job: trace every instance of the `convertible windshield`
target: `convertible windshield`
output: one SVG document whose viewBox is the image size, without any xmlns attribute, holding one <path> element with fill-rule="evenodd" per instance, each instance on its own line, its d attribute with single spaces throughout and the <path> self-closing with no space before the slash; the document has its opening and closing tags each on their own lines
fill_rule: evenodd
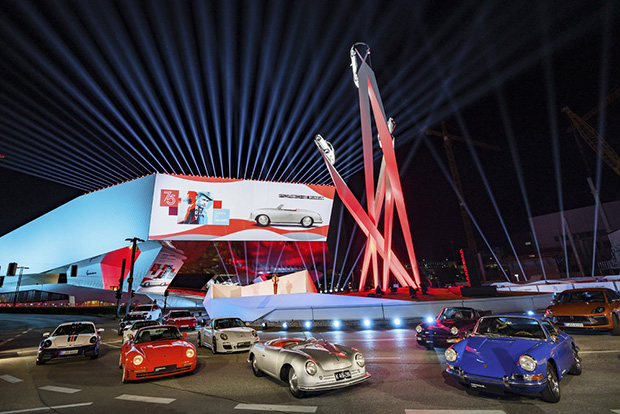
<svg viewBox="0 0 620 414">
<path fill-rule="evenodd" d="M 565 291 L 560 294 L 557 299 L 555 303 L 568 303 L 591 302 L 605 302 L 604 292 L 600 290 L 594 290 L 590 291 Z"/>
<path fill-rule="evenodd" d="M 237 327 L 245 327 L 245 325 L 243 321 L 242 321 L 238 318 L 228 318 L 224 319 L 220 319 L 215 321 L 214 324 L 215 329 L 225 329 Z"/>
<path fill-rule="evenodd" d="M 182 339 L 182 336 L 177 327 L 163 327 L 159 328 L 144 328 L 138 331 L 135 341 L 136 344 L 141 343 L 151 342 L 165 340 L 171 340 Z"/>
<path fill-rule="evenodd" d="M 474 319 L 474 314 L 473 309 L 469 308 L 455 308 L 451 307 L 449 308 L 444 308 L 438 317 L 438 319 Z"/>
<path fill-rule="evenodd" d="M 133 323 L 131 329 L 136 330 L 144 327 L 151 326 L 155 326 L 160 324 L 156 321 L 150 320 L 146 321 L 138 321 Z"/>
<path fill-rule="evenodd" d="M 523 338 L 536 339 L 546 339 L 545 334 L 538 320 L 526 317 L 517 317 L 500 316 L 496 317 L 485 317 L 480 320 L 473 335 Z"/>
<path fill-rule="evenodd" d="M 86 334 L 94 334 L 95 332 L 94 326 L 91 324 L 72 324 L 70 325 L 62 325 L 57 328 L 52 335 L 53 336 L 73 335 Z"/>
</svg>

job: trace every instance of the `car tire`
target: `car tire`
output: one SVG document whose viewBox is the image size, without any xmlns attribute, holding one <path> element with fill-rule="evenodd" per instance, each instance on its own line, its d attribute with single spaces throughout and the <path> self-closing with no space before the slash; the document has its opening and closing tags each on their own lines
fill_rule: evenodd
<svg viewBox="0 0 620 414">
<path fill-rule="evenodd" d="M 45 363 L 45 361 L 37 359 L 36 360 L 36 365 L 44 365 Z"/>
<path fill-rule="evenodd" d="M 122 353 L 119 358 L 119 362 L 118 365 L 119 369 L 123 369 L 122 360 Z"/>
<path fill-rule="evenodd" d="M 573 364 L 568 372 L 569 374 L 574 375 L 581 375 L 582 371 L 581 359 L 580 358 L 578 354 L 578 350 L 573 346 L 574 359 L 574 363 Z"/>
<path fill-rule="evenodd" d="M 546 376 L 547 382 L 545 388 L 542 392 L 542 399 L 547 402 L 553 403 L 557 403 L 560 399 L 561 395 L 558 376 L 556 372 L 555 367 L 552 363 L 548 363 Z"/>
<path fill-rule="evenodd" d="M 97 359 L 99 356 L 99 350 L 98 347 L 90 357 L 91 360 Z"/>
<path fill-rule="evenodd" d="M 256 220 L 257 225 L 262 226 L 260 227 L 265 227 L 269 226 L 271 222 L 269 217 L 267 215 L 261 214 L 262 215 L 258 215 L 255 220 Z"/>
<path fill-rule="evenodd" d="M 125 366 L 123 366 L 122 369 L 122 383 L 125 384 L 129 382 L 128 378 L 127 380 L 127 375 Z"/>
<path fill-rule="evenodd" d="M 612 320 L 613 324 L 612 333 L 613 336 L 620 336 L 620 319 L 617 314 L 612 314 Z"/>
<path fill-rule="evenodd" d="M 122 328 L 119 328 L 118 333 L 119 336 L 122 335 Z"/>
<path fill-rule="evenodd" d="M 212 353 L 213 354 L 217 354 L 217 342 L 214 336 L 212 339 L 211 349 Z"/>
<path fill-rule="evenodd" d="M 308 216 L 304 216 L 300 221 L 301 226 L 307 228 L 312 226 L 314 222 L 313 218 Z"/>
<path fill-rule="evenodd" d="M 203 346 L 201 338 L 201 335 L 200 330 L 197 335 L 197 346 L 199 347 Z"/>
<path fill-rule="evenodd" d="M 251 354 L 250 361 L 251 366 L 254 376 L 259 377 L 263 376 L 263 372 L 257 367 L 257 361 L 255 356 Z"/>
<path fill-rule="evenodd" d="M 299 390 L 298 384 L 298 380 L 297 375 L 294 368 L 290 367 L 288 371 L 288 381 L 289 389 L 292 395 L 296 398 L 301 398 L 305 395 L 304 391 Z"/>
</svg>

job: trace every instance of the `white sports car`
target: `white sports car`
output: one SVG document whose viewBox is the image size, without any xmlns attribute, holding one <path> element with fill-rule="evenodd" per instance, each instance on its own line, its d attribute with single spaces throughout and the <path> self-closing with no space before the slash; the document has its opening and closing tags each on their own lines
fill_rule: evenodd
<svg viewBox="0 0 620 414">
<path fill-rule="evenodd" d="M 137 330 L 143 327 L 154 326 L 160 325 L 158 321 L 154 320 L 139 320 L 141 321 L 136 321 L 131 324 L 126 326 L 123 329 L 123 343 L 127 342 L 130 339 L 134 337 Z"/>
<path fill-rule="evenodd" d="M 206 346 L 210 348 L 214 354 L 220 352 L 230 352 L 245 351 L 249 350 L 252 345 L 259 340 L 257 332 L 252 328 L 247 326 L 241 319 L 233 317 L 225 317 L 223 318 L 216 318 L 210 321 L 207 325 L 202 327 L 198 333 L 198 346 Z"/>
<path fill-rule="evenodd" d="M 100 334 L 105 329 L 97 329 L 93 322 L 71 322 L 59 325 L 51 334 L 48 332 L 43 334 L 44 340 L 40 344 L 37 355 L 36 364 L 40 365 L 54 358 L 70 356 L 85 356 L 95 360 L 99 356 Z"/>
<path fill-rule="evenodd" d="M 254 210 L 250 215 L 249 220 L 255 220 L 258 225 L 262 227 L 266 227 L 272 224 L 297 224 L 306 228 L 310 227 L 314 224 L 322 224 L 322 217 L 314 211 L 302 209 L 285 209 L 283 204 L 281 204 L 276 208 L 265 208 Z"/>
</svg>

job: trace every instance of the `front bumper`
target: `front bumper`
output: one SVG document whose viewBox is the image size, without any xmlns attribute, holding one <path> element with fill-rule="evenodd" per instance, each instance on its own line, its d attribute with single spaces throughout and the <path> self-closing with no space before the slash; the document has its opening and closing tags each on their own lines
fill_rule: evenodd
<svg viewBox="0 0 620 414">
<path fill-rule="evenodd" d="M 539 393 L 545 388 L 547 380 L 545 375 L 541 375 L 543 379 L 537 380 L 528 380 L 522 375 L 515 375 L 505 376 L 501 378 L 468 374 L 463 371 L 460 367 L 448 364 L 446 372 L 456 377 L 459 382 L 470 387 L 481 391 L 494 392 L 510 392 L 522 394 L 535 394 Z"/>
<path fill-rule="evenodd" d="M 86 356 L 91 356 L 95 354 L 97 350 L 98 344 L 89 344 L 89 345 L 74 347 L 48 349 L 50 348 L 39 348 L 37 355 L 37 361 L 48 361 L 55 358 L 63 357 Z"/>
<path fill-rule="evenodd" d="M 218 344 L 218 352 L 235 352 L 248 351 L 256 341 L 242 341 L 234 343 L 225 341 Z"/>
<path fill-rule="evenodd" d="M 421 333 L 416 335 L 416 339 L 418 344 L 425 347 L 437 347 L 446 348 L 458 342 L 464 338 L 456 336 L 450 334 L 429 332 L 427 333 Z"/>
<path fill-rule="evenodd" d="M 314 376 L 304 376 L 305 381 L 303 383 L 299 382 L 299 389 L 303 391 L 317 391 L 337 389 L 355 385 L 365 381 L 371 377 L 371 374 L 361 369 L 351 370 L 351 378 L 336 380 L 334 372 L 330 373 L 323 373 L 322 375 L 318 373 Z"/>
<path fill-rule="evenodd" d="M 586 316 L 564 315 L 558 315 L 554 314 L 549 316 L 551 320 L 559 326 L 567 329 L 602 330 L 608 330 L 613 329 L 613 325 L 607 315 L 591 315 Z"/>
<path fill-rule="evenodd" d="M 178 364 L 154 367 L 127 367 L 125 380 L 132 381 L 151 378 L 156 378 L 193 372 L 196 367 L 196 360 Z"/>
</svg>

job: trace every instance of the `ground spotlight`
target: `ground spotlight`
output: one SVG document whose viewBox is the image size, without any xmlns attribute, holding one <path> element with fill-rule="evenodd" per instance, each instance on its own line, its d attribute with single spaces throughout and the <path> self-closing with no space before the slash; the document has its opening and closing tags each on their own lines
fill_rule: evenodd
<svg viewBox="0 0 620 414">
<path fill-rule="evenodd" d="M 283 322 L 282 324 L 282 328 L 286 330 L 287 328 L 288 330 L 288 324 L 287 322 Z"/>
<path fill-rule="evenodd" d="M 362 323 L 364 327 L 366 327 L 367 328 L 371 326 L 371 321 L 368 319 L 364 319 Z"/>
<path fill-rule="evenodd" d="M 266 322 L 262 322 L 262 323 L 261 325 L 264 330 L 267 329 L 267 325 L 268 326 Z"/>
<path fill-rule="evenodd" d="M 310 329 L 312 327 L 312 323 L 310 321 L 306 321 L 304 324 L 305 328 Z"/>
<path fill-rule="evenodd" d="M 397 326 L 401 326 L 402 322 L 403 321 L 399 318 L 394 318 L 393 321 L 393 325 L 399 327 Z"/>
<path fill-rule="evenodd" d="M 527 313 L 527 315 L 534 315 L 535 313 L 534 311 L 530 310 L 528 310 Z"/>
<path fill-rule="evenodd" d="M 338 320 L 334 320 L 332 325 L 333 325 L 334 328 L 340 328 L 341 324 L 342 323 Z"/>
</svg>

